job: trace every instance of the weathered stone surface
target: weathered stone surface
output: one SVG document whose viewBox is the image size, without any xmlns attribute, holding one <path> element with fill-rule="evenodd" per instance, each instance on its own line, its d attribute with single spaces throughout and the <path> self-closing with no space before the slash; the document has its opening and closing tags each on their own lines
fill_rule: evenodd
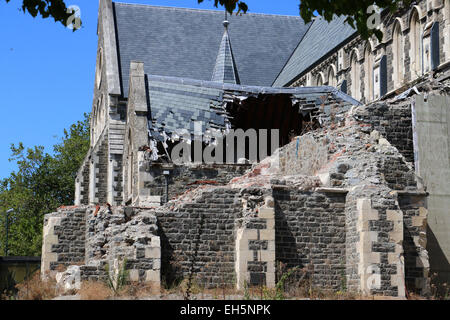
<svg viewBox="0 0 450 320">
<path fill-rule="evenodd" d="M 79 290 L 81 287 L 81 274 L 80 267 L 78 266 L 69 266 L 66 271 L 57 273 L 56 276 L 57 285 L 61 288 L 66 292 L 74 290 Z"/>
</svg>

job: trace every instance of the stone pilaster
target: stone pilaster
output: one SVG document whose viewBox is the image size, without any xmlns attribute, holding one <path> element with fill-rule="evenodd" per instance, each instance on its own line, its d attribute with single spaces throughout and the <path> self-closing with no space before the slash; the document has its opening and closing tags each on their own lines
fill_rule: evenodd
<svg viewBox="0 0 450 320">
<path fill-rule="evenodd" d="M 50 271 L 50 266 L 52 262 L 58 262 L 58 255 L 53 250 L 53 245 L 58 245 L 58 237 L 55 233 L 55 226 L 60 226 L 62 221 L 62 217 L 50 217 L 44 222 L 43 235 L 43 240 L 41 260 L 41 276 L 44 277 L 46 273 Z"/>
<path fill-rule="evenodd" d="M 258 218 L 250 224 L 244 226 L 237 231 L 236 242 L 236 259 L 235 264 L 237 279 L 237 289 L 240 290 L 244 289 L 245 285 L 264 285 L 270 288 L 275 288 L 275 216 L 274 201 L 272 197 L 267 197 L 264 207 L 259 209 Z"/>
</svg>

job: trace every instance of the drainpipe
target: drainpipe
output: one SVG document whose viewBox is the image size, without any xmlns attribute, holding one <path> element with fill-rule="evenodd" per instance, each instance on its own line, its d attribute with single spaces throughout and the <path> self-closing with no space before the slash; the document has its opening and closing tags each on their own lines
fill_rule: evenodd
<svg viewBox="0 0 450 320">
<path fill-rule="evenodd" d="M 168 203 L 169 201 L 169 179 L 170 171 L 163 171 L 163 174 L 165 178 L 165 203 Z"/>
</svg>

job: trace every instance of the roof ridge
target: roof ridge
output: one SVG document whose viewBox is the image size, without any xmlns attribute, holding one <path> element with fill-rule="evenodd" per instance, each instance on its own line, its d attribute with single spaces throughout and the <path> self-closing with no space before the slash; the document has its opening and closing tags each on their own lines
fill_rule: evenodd
<svg viewBox="0 0 450 320">
<path fill-rule="evenodd" d="M 191 11 L 200 12 L 215 13 L 223 15 L 223 11 L 219 10 L 211 9 L 200 9 L 192 8 L 180 7 L 162 6 L 146 4 L 130 3 L 112 1 L 115 4 L 130 6 L 138 6 L 149 7 L 159 9 L 169 9 L 178 10 Z M 274 14 L 260 13 L 252 12 L 248 12 L 244 14 L 247 15 L 251 15 L 264 16 L 275 17 L 292 18 L 298 20 L 303 20 L 300 16 L 288 15 Z"/>
</svg>

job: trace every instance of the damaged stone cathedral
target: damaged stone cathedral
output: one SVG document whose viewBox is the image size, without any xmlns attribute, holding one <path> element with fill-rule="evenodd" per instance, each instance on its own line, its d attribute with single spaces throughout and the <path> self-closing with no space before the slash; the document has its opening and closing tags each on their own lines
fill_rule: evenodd
<svg viewBox="0 0 450 320">
<path fill-rule="evenodd" d="M 366 294 L 404 297 L 411 293 L 429 295 L 431 273 L 445 283 L 450 277 L 450 0 L 420 0 L 394 14 L 382 11 L 383 40 L 364 40 L 339 16 L 329 23 L 319 18 L 306 25 L 300 17 L 248 13 L 224 19 L 224 12 L 119 3 L 108 0 L 100 0 L 98 20 L 98 45 L 94 94 L 91 122 L 91 147 L 77 175 L 75 204 L 45 216 L 41 273 L 56 273 L 57 266 L 64 265 L 84 280 L 98 280 L 107 277 L 105 266 L 117 271 L 124 260 L 131 281 L 149 282 L 157 287 L 193 272 L 197 282 L 207 288 L 225 284 L 242 290 L 247 284 L 274 287 L 278 280 L 278 265 L 306 270 L 313 284 L 327 289 L 352 291 Z M 232 132 L 253 130 L 257 133 L 243 138 L 245 147 L 236 155 L 217 142 Z M 190 146 L 181 153 L 185 162 L 179 163 L 173 159 L 174 150 L 183 143 Z M 194 155 L 212 150 L 216 161 L 206 161 Z M 250 151 L 270 150 L 251 159 Z M 268 139 L 262 137 L 268 132 L 277 132 Z"/>
</svg>

